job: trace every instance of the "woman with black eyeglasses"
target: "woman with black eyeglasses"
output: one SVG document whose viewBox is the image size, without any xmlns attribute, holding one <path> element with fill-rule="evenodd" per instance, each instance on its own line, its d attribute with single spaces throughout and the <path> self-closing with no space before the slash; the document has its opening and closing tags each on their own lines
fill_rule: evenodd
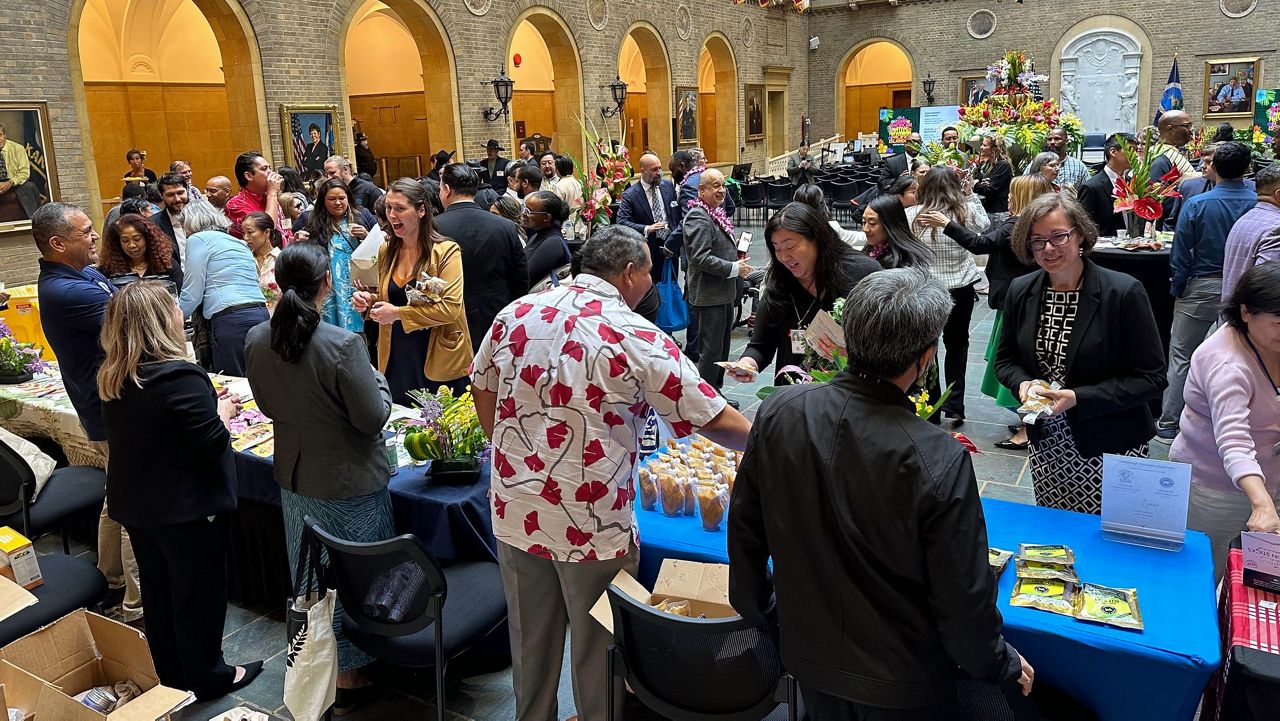
<svg viewBox="0 0 1280 721">
<path fill-rule="evenodd" d="M 1097 239 L 1097 229 L 1087 212 L 1072 197 L 1049 193 L 1033 200 L 1020 214 L 1011 241 L 1014 253 L 1025 263 L 1038 265 L 1041 269 L 1013 280 L 1005 300 L 1004 321 L 996 356 L 996 374 L 1003 385 L 1015 390 L 1025 404 L 1035 381 L 1060 384 L 1060 389 L 1038 389 L 1038 395 L 1052 404 L 1028 429 L 1032 478 L 1037 505 L 1099 515 L 1103 453 L 1144 457 L 1155 429 L 1148 402 L 1159 398 L 1166 385 L 1164 351 L 1148 298 L 1141 284 L 1131 276 L 1099 267 L 1087 258 Z"/>
<path fill-rule="evenodd" d="M 521 223 L 527 234 L 525 252 L 531 288 L 538 289 L 549 283 L 551 274 L 571 262 L 571 254 L 561 229 L 569 214 L 569 205 L 553 191 L 537 191 L 528 195 L 521 216 Z"/>
</svg>

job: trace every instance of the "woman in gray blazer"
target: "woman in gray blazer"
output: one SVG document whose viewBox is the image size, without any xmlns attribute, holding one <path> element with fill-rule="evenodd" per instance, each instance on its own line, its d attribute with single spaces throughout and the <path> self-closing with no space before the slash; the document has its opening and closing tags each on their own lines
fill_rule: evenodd
<svg viewBox="0 0 1280 721">
<path fill-rule="evenodd" d="M 274 476 L 281 489 L 290 570 L 296 567 L 305 516 L 310 515 L 332 534 L 356 542 L 375 542 L 395 536 L 388 485 L 390 472 L 381 432 L 391 412 L 391 395 L 385 378 L 371 367 L 364 340 L 356 334 L 321 321 L 320 310 L 332 287 L 327 252 L 315 243 L 300 243 L 287 246 L 276 261 L 276 280 L 283 292 L 271 321 L 257 325 L 247 335 L 245 353 L 247 376 L 260 410 L 273 420 L 275 433 Z M 334 630 L 338 643 L 338 695 L 334 710 L 343 713 L 359 701 L 353 689 L 369 685 L 359 670 L 374 660 L 348 642 L 341 633 L 343 611 L 339 603 L 334 612 Z"/>
<path fill-rule="evenodd" d="M 753 270 L 745 258 L 737 259 L 737 248 L 732 236 L 733 226 L 722 208 L 726 195 L 723 175 L 715 169 L 707 169 L 700 175 L 697 199 L 689 201 L 689 207 L 683 218 L 683 234 L 688 257 L 687 286 L 687 301 L 698 318 L 700 357 L 697 365 L 702 378 L 717 388 L 722 386 L 724 370 L 715 363 L 728 359 L 734 315 L 733 310 L 738 294 L 738 278 L 746 276 Z"/>
</svg>

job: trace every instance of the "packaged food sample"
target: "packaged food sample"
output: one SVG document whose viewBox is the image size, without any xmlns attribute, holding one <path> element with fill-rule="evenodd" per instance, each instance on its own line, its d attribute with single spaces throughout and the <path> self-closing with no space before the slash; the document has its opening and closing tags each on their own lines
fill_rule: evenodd
<svg viewBox="0 0 1280 721">
<path fill-rule="evenodd" d="M 685 516 L 692 517 L 696 516 L 697 500 L 697 485 L 694 479 L 689 479 L 684 482 L 684 497 L 683 512 Z"/>
<path fill-rule="evenodd" d="M 1080 581 L 1072 565 L 1048 563 L 1039 561 L 1020 558 L 1015 561 L 1016 574 L 1019 578 L 1036 579 L 1058 579 L 1078 584 Z"/>
<path fill-rule="evenodd" d="M 674 476 L 669 474 L 659 474 L 658 481 L 659 496 L 663 513 L 669 517 L 679 516 L 683 512 L 685 500 L 684 495 L 684 484 Z"/>
<path fill-rule="evenodd" d="M 691 604 L 686 600 L 664 599 L 657 604 L 654 608 L 665 613 L 687 617 L 691 616 Z"/>
<path fill-rule="evenodd" d="M 1130 588 L 1112 588 L 1084 582 L 1079 588 L 1075 603 L 1074 617 L 1080 620 L 1095 622 L 1136 630 L 1143 630 L 1144 626 L 1138 603 L 1137 590 Z"/>
<path fill-rule="evenodd" d="M 727 486 L 719 485 L 704 485 L 697 488 L 697 499 L 702 527 L 708 531 L 715 531 L 720 529 L 728 507 L 729 499 L 729 494 Z"/>
<path fill-rule="evenodd" d="M 1027 400 L 1015 411 L 1022 416 L 1024 425 L 1034 425 L 1042 415 L 1048 415 L 1053 403 L 1048 399 L 1041 396 L 1038 391 L 1045 389 L 1060 390 L 1062 386 L 1056 382 L 1048 384 L 1041 380 L 1037 380 L 1029 387 Z"/>
<path fill-rule="evenodd" d="M 648 511 L 654 510 L 658 499 L 658 494 L 657 485 L 652 474 L 645 468 L 641 468 L 638 475 L 638 483 L 641 508 Z"/>
<path fill-rule="evenodd" d="M 1070 547 L 1059 544 L 1019 544 L 1018 558 L 1060 565 L 1073 565 L 1075 561 L 1074 553 Z"/>
<path fill-rule="evenodd" d="M 1035 608 L 1069 616 L 1073 616 L 1076 584 L 1058 579 L 1038 579 L 1016 578 L 1010 602 L 1011 605 Z"/>
<path fill-rule="evenodd" d="M 988 560 L 990 566 L 998 577 L 1006 567 L 1010 559 L 1014 555 L 1011 551 L 990 547 L 988 550 L 989 555 Z"/>
</svg>

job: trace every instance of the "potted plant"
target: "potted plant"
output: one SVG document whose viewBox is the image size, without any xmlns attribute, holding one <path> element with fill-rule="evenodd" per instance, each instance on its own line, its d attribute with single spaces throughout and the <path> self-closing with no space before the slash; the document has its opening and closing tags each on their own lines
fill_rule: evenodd
<svg viewBox="0 0 1280 721">
<path fill-rule="evenodd" d="M 404 448 L 415 461 L 432 461 L 429 473 L 436 482 L 455 484 L 471 483 L 477 480 L 483 458 L 490 447 L 479 421 L 470 390 L 456 397 L 448 387 L 441 386 L 435 394 L 430 394 L 424 388 L 408 392 L 421 411 L 420 422 L 405 427 Z"/>
<path fill-rule="evenodd" d="M 33 344 L 18 341 L 5 321 L 0 318 L 0 384 L 15 384 L 30 381 L 35 373 L 46 370 L 50 365 L 41 360 L 42 351 Z"/>
</svg>

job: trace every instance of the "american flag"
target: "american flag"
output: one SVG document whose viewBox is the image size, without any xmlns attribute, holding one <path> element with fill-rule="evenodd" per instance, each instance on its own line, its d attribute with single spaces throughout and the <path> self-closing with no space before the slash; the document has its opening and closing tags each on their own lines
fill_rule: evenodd
<svg viewBox="0 0 1280 721">
<path fill-rule="evenodd" d="M 295 169 L 301 173 L 305 171 L 303 164 L 303 159 L 306 154 L 306 146 L 303 140 L 303 130 L 301 122 L 297 114 L 291 115 L 291 132 L 295 159 L 294 164 Z"/>
</svg>

